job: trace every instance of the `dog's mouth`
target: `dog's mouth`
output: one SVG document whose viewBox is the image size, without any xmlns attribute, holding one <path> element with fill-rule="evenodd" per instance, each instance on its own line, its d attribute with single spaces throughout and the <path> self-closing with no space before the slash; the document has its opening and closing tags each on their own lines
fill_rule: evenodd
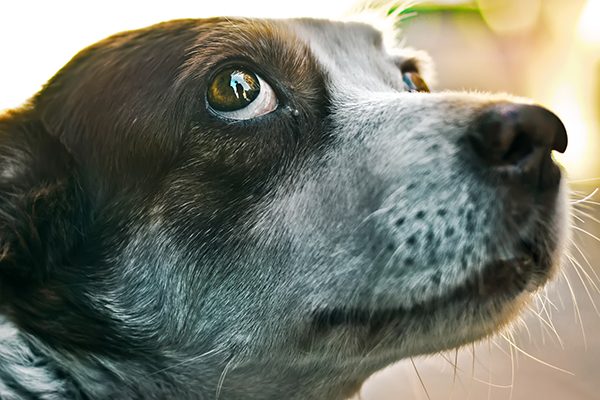
<svg viewBox="0 0 600 400">
<path fill-rule="evenodd" d="M 372 334 L 391 325 L 402 326 L 402 321 L 413 321 L 420 316 L 426 316 L 450 306 L 464 306 L 475 313 L 479 312 L 477 307 L 466 307 L 470 305 L 478 305 L 483 306 L 490 303 L 504 303 L 508 302 L 525 292 L 534 292 L 548 277 L 551 264 L 549 258 L 544 256 L 536 244 L 523 242 L 518 256 L 509 259 L 495 260 L 486 264 L 478 273 L 474 274 L 461 285 L 448 293 L 431 300 L 413 304 L 409 307 L 386 307 L 378 309 L 372 309 L 357 307 L 336 307 L 317 310 L 313 315 L 313 327 L 316 331 L 323 332 L 342 327 L 367 327 Z"/>
</svg>

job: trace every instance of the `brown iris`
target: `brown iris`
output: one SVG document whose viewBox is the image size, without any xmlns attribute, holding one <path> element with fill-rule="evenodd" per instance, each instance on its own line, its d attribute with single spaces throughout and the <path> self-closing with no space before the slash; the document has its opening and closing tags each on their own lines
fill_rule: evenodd
<svg viewBox="0 0 600 400">
<path fill-rule="evenodd" d="M 425 82 L 417 72 L 405 72 L 402 76 L 404 84 L 409 92 L 429 92 L 430 90 Z"/>
<path fill-rule="evenodd" d="M 215 76 L 209 87 L 207 97 L 210 106 L 216 110 L 221 111 L 233 111 L 241 109 L 247 106 L 256 99 L 260 92 L 260 85 L 258 77 L 253 73 L 238 67 L 231 67 L 223 70 Z"/>
</svg>

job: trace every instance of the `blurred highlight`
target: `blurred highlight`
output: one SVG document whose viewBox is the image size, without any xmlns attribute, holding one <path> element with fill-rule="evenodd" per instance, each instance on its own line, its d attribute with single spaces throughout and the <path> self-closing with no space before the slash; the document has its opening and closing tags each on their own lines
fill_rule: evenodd
<svg viewBox="0 0 600 400">
<path fill-rule="evenodd" d="M 598 151 L 600 147 L 600 103 L 598 91 L 600 76 L 600 0 L 589 0 L 583 9 L 579 18 L 572 47 L 565 62 L 564 68 L 557 80 L 554 92 L 548 100 L 548 104 L 563 120 L 569 133 L 570 143 L 570 148 L 568 152 L 560 156 L 559 160 L 566 166 L 571 178 L 582 179 L 596 176 L 600 170 Z"/>
<path fill-rule="evenodd" d="M 502 34 L 507 34 L 521 32 L 531 30 L 537 24 L 541 8 L 541 0 L 508 1 L 504 0 L 478 0 L 477 3 L 485 20 L 492 30 Z"/>
<path fill-rule="evenodd" d="M 592 45 L 597 49 L 600 50 L 600 1 L 596 0 L 588 1 L 582 13 L 579 24 L 579 34 L 582 40 Z"/>
</svg>

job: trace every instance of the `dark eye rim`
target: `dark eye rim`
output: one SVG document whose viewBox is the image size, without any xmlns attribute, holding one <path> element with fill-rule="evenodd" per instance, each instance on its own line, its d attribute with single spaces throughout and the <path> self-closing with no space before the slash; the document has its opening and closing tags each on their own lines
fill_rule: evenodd
<svg viewBox="0 0 600 400">
<path fill-rule="evenodd" d="M 406 90 L 410 93 L 431 93 L 429 86 L 426 81 L 422 78 L 421 69 L 419 65 L 420 63 L 418 59 L 413 57 L 406 58 L 397 56 L 393 56 L 393 61 L 397 68 L 400 70 L 402 82 Z M 415 74 L 423 84 L 424 86 L 423 90 L 419 90 L 414 83 L 411 78 Z M 408 79 L 406 78 L 408 75 Z"/>
<path fill-rule="evenodd" d="M 204 84 L 204 102 L 205 108 L 211 116 L 229 123 L 249 123 L 250 121 L 261 120 L 278 113 L 289 104 L 288 100 L 292 95 L 285 92 L 279 84 L 275 83 L 271 76 L 275 75 L 274 71 L 269 71 L 249 59 L 242 57 L 234 57 L 218 63 L 218 66 L 212 68 L 212 71 L 206 76 Z M 228 68 L 238 68 L 247 70 L 258 76 L 269 85 L 275 94 L 278 101 L 277 107 L 274 111 L 258 117 L 246 120 L 240 120 L 228 118 L 212 107 L 208 101 L 208 92 L 211 84 L 217 75 Z"/>
</svg>

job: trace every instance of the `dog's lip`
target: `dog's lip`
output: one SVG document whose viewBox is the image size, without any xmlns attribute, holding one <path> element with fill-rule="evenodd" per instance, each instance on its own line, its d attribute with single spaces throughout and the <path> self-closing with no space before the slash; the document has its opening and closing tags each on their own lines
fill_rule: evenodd
<svg viewBox="0 0 600 400">
<path fill-rule="evenodd" d="M 371 309 L 356 307 L 327 307 L 313 312 L 313 326 L 319 330 L 329 330 L 343 326 L 350 327 L 368 327 L 372 330 L 377 330 L 386 326 L 416 315 L 427 315 L 433 311 L 446 307 L 451 304 L 464 303 L 481 303 L 497 300 L 509 301 L 523 292 L 536 290 L 538 285 L 533 276 L 540 272 L 539 257 L 530 247 L 528 252 L 510 259 L 496 260 L 487 263 L 480 272 L 475 274 L 468 279 L 463 284 L 447 294 L 434 299 L 412 305 L 408 307 L 387 307 L 379 309 Z"/>
<path fill-rule="evenodd" d="M 523 256 L 514 258 L 507 260 L 498 260 L 491 262 L 486 265 L 481 273 L 477 274 L 477 281 L 475 285 L 471 283 L 466 284 L 474 291 L 476 290 L 479 297 L 484 298 L 505 293 L 509 294 L 512 292 L 520 292 L 526 289 L 528 284 L 535 269 L 535 256 L 531 255 L 525 255 Z"/>
</svg>

